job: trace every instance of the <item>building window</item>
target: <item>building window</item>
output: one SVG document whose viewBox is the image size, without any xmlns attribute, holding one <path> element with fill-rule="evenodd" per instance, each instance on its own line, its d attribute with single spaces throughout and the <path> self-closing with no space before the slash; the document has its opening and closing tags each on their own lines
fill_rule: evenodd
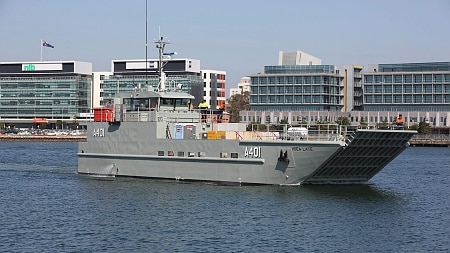
<svg viewBox="0 0 450 253">
<path fill-rule="evenodd" d="M 414 95 L 414 103 L 422 103 L 422 95 Z"/>
<path fill-rule="evenodd" d="M 375 77 L 374 75 L 375 81 L 375 83 L 382 83 L 382 76 L 380 75 L 376 75 Z"/>
<path fill-rule="evenodd" d="M 287 84 L 294 84 L 294 78 L 291 76 L 290 76 L 286 78 L 287 82 Z"/>
<path fill-rule="evenodd" d="M 382 85 L 375 85 L 374 87 L 375 93 L 382 93 Z"/>
<path fill-rule="evenodd" d="M 441 83 L 442 81 L 442 75 L 438 74 L 434 74 L 434 82 L 437 83 Z"/>
<path fill-rule="evenodd" d="M 450 74 L 445 74 L 444 77 L 444 81 L 448 83 L 450 82 Z"/>
<path fill-rule="evenodd" d="M 259 94 L 267 94 L 267 87 L 265 86 L 260 86 L 259 89 Z"/>
<path fill-rule="evenodd" d="M 375 103 L 380 103 L 381 105 L 382 101 L 382 96 L 380 95 L 375 95 Z"/>
<path fill-rule="evenodd" d="M 437 93 L 441 93 L 442 91 L 442 85 L 440 84 L 435 84 L 434 87 L 434 92 Z"/>
<path fill-rule="evenodd" d="M 279 86 L 281 87 L 277 87 L 277 94 L 284 94 L 284 86 Z"/>
<path fill-rule="evenodd" d="M 320 93 L 320 86 L 316 85 L 312 86 L 312 92 L 313 94 L 317 94 Z"/>
<path fill-rule="evenodd" d="M 303 93 L 307 94 L 311 94 L 311 86 L 309 85 L 305 85 L 304 87 L 303 85 L 303 90 L 304 92 Z"/>
<path fill-rule="evenodd" d="M 392 92 L 392 85 L 385 85 L 384 87 L 383 85 L 384 91 L 384 93 L 391 94 Z"/>
<path fill-rule="evenodd" d="M 364 88 L 364 92 L 367 93 L 373 93 L 373 86 L 371 85 L 365 85 Z"/>
<path fill-rule="evenodd" d="M 407 103 L 412 103 L 412 100 L 413 96 L 411 95 L 405 95 L 404 98 L 404 102 Z"/>
<path fill-rule="evenodd" d="M 404 83 L 412 83 L 412 75 L 404 75 Z"/>
<path fill-rule="evenodd" d="M 304 80 L 305 84 L 312 84 L 312 78 L 308 76 L 303 78 L 305 79 Z"/>
<path fill-rule="evenodd" d="M 404 93 L 412 93 L 412 85 L 404 85 L 403 89 L 404 87 Z"/>
<path fill-rule="evenodd" d="M 414 75 L 414 83 L 422 83 L 422 75 L 418 74 Z"/>
<path fill-rule="evenodd" d="M 285 88 L 285 92 L 289 94 L 292 94 L 293 92 L 293 86 L 286 86 Z"/>
<path fill-rule="evenodd" d="M 393 75 L 387 75 L 383 76 L 384 78 L 384 83 L 392 83 L 392 79 L 393 81 L 392 76 Z"/>
<path fill-rule="evenodd" d="M 424 85 L 424 93 L 432 93 L 432 85 Z"/>
<path fill-rule="evenodd" d="M 402 86 L 400 85 L 396 85 L 392 86 L 394 87 L 394 93 L 402 93 Z"/>
<path fill-rule="evenodd" d="M 392 95 L 388 95 L 384 96 L 384 102 L 387 103 L 392 103 Z"/>
<path fill-rule="evenodd" d="M 414 93 L 422 93 L 422 85 L 415 85 L 414 88 Z"/>
</svg>

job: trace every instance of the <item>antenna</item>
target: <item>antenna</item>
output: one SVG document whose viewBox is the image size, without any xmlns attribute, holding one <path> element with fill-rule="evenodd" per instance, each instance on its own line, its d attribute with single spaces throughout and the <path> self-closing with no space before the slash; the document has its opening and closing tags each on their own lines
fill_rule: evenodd
<svg viewBox="0 0 450 253">
<path fill-rule="evenodd" d="M 148 20 L 147 16 L 148 10 L 148 0 L 146 0 L 146 16 L 145 33 L 145 53 L 146 57 L 145 62 L 145 77 L 146 87 L 148 87 L 148 34 L 147 36 L 148 28 Z"/>
<path fill-rule="evenodd" d="M 158 40 L 156 42 L 155 40 L 156 48 L 160 49 L 159 50 L 159 54 L 158 71 L 159 80 L 158 87 L 158 91 L 165 91 L 165 82 L 166 78 L 163 68 L 166 63 L 163 62 L 163 56 L 167 54 L 164 53 L 165 46 L 170 43 L 161 36 L 160 36 Z"/>
</svg>

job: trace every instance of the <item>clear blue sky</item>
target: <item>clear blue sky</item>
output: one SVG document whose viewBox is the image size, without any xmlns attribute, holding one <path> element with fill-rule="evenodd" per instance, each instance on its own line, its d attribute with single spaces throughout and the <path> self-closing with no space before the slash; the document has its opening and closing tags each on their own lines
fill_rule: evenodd
<svg viewBox="0 0 450 253">
<path fill-rule="evenodd" d="M 224 1 L 202 0 L 182 0 L 162 1 L 148 0 L 148 58 L 157 58 L 157 52 L 152 41 L 158 37 L 158 27 L 161 27 L 161 34 L 172 42 L 167 51 L 179 52 L 178 57 L 200 59 L 202 69 L 227 70 L 227 87 L 236 87 L 241 77 L 261 71 L 264 65 L 277 65 L 279 51 L 303 51 L 322 59 L 322 64 L 356 64 L 364 66 L 377 63 L 388 63 L 450 61 L 450 0 L 324 0 L 306 1 L 292 0 L 260 1 L 232 0 Z M 128 59 L 145 59 L 145 0 L 39 0 L 0 0 L 0 62 L 11 61 L 35 61 L 40 59 L 40 38 L 53 45 L 54 49 L 44 48 L 44 60 L 75 60 L 92 62 L 94 71 L 111 71 L 111 60 Z"/>
</svg>

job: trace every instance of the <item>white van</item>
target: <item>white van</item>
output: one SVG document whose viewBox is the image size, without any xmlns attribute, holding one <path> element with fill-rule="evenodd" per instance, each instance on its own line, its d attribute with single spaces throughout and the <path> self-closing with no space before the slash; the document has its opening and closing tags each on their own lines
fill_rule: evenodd
<svg viewBox="0 0 450 253">
<path fill-rule="evenodd" d="M 304 127 L 290 127 L 287 131 L 287 135 L 288 139 L 295 139 L 297 138 L 302 139 L 306 137 L 307 137 L 308 133 L 308 129 Z"/>
</svg>

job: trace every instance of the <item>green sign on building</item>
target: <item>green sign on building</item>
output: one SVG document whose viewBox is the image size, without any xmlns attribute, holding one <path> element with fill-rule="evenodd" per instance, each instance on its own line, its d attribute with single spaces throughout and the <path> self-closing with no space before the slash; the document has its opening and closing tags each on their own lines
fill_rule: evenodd
<svg viewBox="0 0 450 253">
<path fill-rule="evenodd" d="M 22 66 L 22 71 L 35 71 L 35 67 L 36 69 L 35 65 L 31 64 L 25 65 L 24 63 Z"/>
</svg>

